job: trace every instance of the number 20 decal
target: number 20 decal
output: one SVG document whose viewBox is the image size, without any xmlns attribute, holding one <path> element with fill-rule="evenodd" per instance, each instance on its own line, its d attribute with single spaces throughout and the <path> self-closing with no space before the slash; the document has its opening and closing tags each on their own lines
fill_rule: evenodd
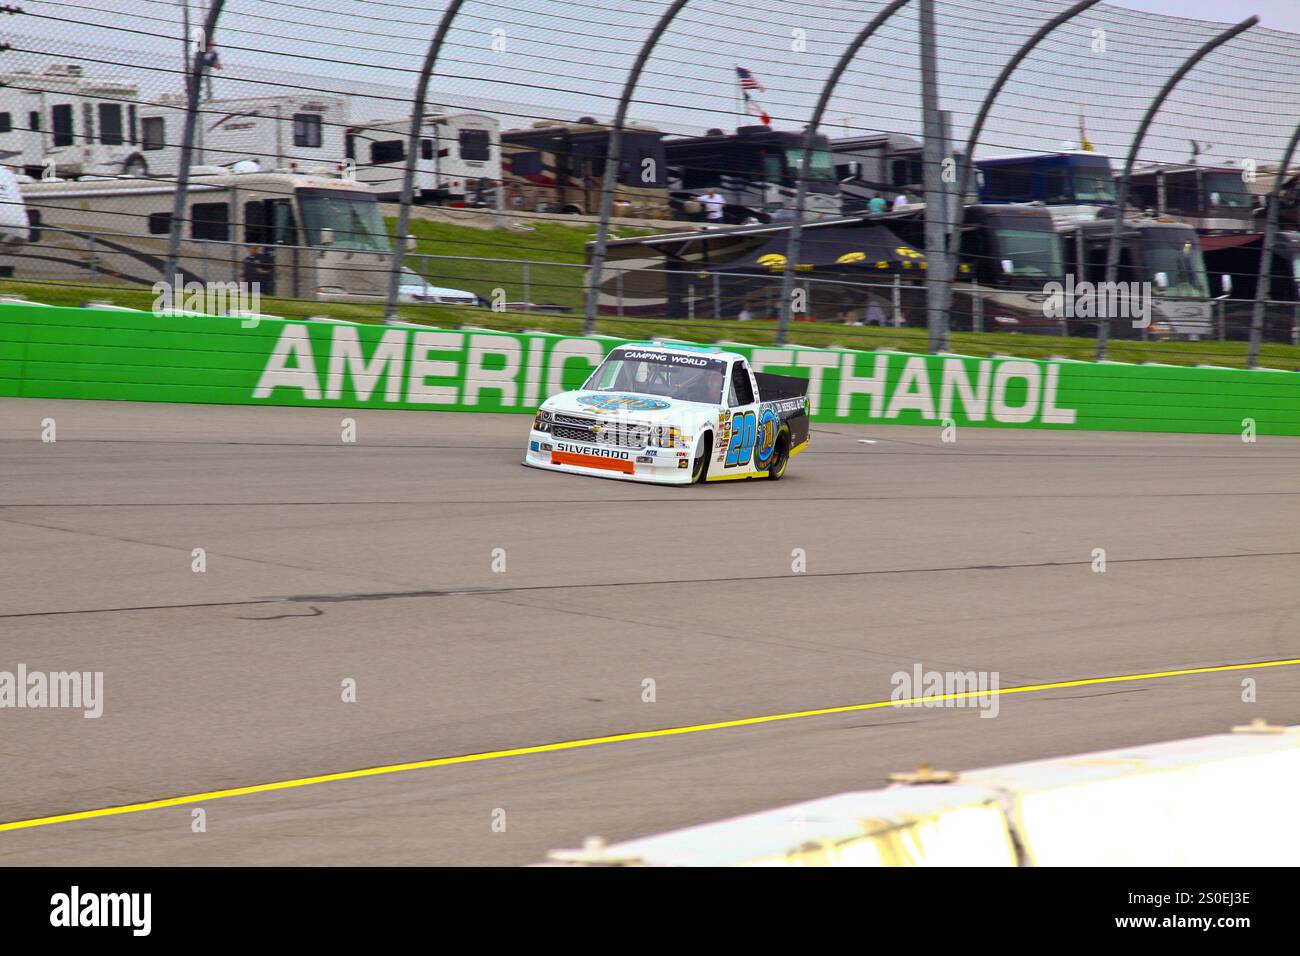
<svg viewBox="0 0 1300 956">
<path fill-rule="evenodd" d="M 756 427 L 755 416 L 753 412 L 746 412 L 734 416 L 732 420 L 732 436 L 723 467 L 743 466 L 749 463 L 754 448 L 756 436 Z"/>
</svg>

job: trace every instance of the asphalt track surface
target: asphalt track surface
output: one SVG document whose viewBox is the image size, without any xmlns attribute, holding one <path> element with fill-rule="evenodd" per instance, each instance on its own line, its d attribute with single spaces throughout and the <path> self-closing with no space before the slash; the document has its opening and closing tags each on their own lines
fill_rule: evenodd
<svg viewBox="0 0 1300 956">
<path fill-rule="evenodd" d="M 871 789 L 922 761 L 953 770 L 1223 731 L 1254 717 L 1300 723 L 1300 665 L 1236 670 L 1235 665 L 1300 658 L 1300 440 L 963 429 L 946 445 L 935 428 L 819 426 L 783 480 L 666 488 L 540 472 L 520 466 L 527 417 L 10 400 L 0 401 L 0 669 L 103 671 L 104 716 L 91 720 L 72 710 L 0 709 L 0 864 L 524 864 L 595 834 L 615 841 L 853 789 Z M 996 720 L 977 709 L 873 707 L 755 722 L 751 718 L 890 701 L 892 674 L 924 668 L 999 672 L 1001 686 L 1059 685 L 1000 696 Z M 341 442 L 341 418 L 357 420 L 357 442 Z M 685 731 L 593 742 L 606 736 L 674 728 Z M 57 442 L 40 441 L 43 418 L 56 420 Z M 1141 674 L 1163 675 L 1083 685 L 1070 681 Z M 206 549 L 206 572 L 192 571 L 193 549 Z M 793 549 L 806 553 L 806 572 L 792 572 Z M 1256 703 L 1243 702 L 1243 680 L 1255 680 Z M 193 833 L 194 809 L 204 810 L 207 832 Z M 1106 572 L 1092 570 L 1096 548 L 1106 549 Z M 356 702 L 341 700 L 345 680 L 356 681 Z M 505 572 L 493 572 L 493 549 L 504 549 Z"/>
</svg>

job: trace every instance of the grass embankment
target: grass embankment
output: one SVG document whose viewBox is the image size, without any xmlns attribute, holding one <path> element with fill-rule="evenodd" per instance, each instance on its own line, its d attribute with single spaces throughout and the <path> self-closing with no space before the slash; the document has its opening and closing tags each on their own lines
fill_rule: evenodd
<svg viewBox="0 0 1300 956">
<path fill-rule="evenodd" d="M 564 315 L 411 304 L 402 304 L 399 316 L 406 321 L 445 327 L 468 325 L 506 331 L 538 330 L 574 335 L 581 333 L 582 271 L 562 264 L 582 264 L 594 226 L 537 222 L 529 231 L 491 230 L 413 219 L 410 230 L 417 238 L 416 254 L 515 260 L 503 262 L 413 259 L 409 262 L 435 284 L 472 291 L 490 300 L 494 289 L 504 288 L 507 301 L 524 301 L 523 268 L 518 260 L 530 259 L 545 264 L 529 266 L 529 302 L 570 306 L 576 314 Z M 602 318 L 597 325 L 599 333 L 628 338 L 670 337 L 708 343 L 721 341 L 770 346 L 775 331 L 773 322 Z M 1089 361 L 1096 347 L 1091 339 L 997 333 L 952 333 L 952 351 L 973 356 L 1009 355 L 1033 358 L 1061 357 Z M 1112 361 L 1245 367 L 1246 342 L 1140 342 L 1113 339 L 1107 353 Z M 927 331 L 920 328 L 885 329 L 801 322 L 791 328 L 788 341 L 801 345 L 863 349 L 889 348 L 912 352 L 927 351 Z M 146 310 L 152 306 L 154 295 L 146 288 L 108 285 L 50 285 L 0 280 L 0 294 L 23 296 L 35 302 L 77 306 L 93 299 Z M 382 307 L 264 296 L 261 311 L 295 320 L 316 316 L 370 323 L 382 321 Z M 1273 368 L 1300 369 L 1300 347 L 1269 343 L 1261 348 L 1260 365 Z M 637 235 L 637 230 L 624 228 L 618 235 Z"/>
</svg>

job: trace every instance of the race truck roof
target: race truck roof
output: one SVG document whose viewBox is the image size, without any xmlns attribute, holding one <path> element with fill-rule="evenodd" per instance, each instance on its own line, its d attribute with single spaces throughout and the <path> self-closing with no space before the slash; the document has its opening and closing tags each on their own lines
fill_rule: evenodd
<svg viewBox="0 0 1300 956">
<path fill-rule="evenodd" d="M 650 351 L 658 353 L 667 353 L 691 357 L 702 357 L 725 361 L 744 359 L 742 355 L 724 350 L 719 346 L 697 345 L 681 343 L 667 343 L 660 341 L 628 343 L 614 347 L 607 357 L 626 351 Z"/>
</svg>

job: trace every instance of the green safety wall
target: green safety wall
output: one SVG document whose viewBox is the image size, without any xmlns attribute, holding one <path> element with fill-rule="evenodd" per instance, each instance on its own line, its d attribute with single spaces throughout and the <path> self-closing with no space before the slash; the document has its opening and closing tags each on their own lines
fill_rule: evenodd
<svg viewBox="0 0 1300 956">
<path fill-rule="evenodd" d="M 230 404 L 393 408 L 444 411 L 532 412 L 546 395 L 579 385 L 608 350 L 624 340 L 318 321 L 250 320 L 228 317 L 167 317 L 145 312 L 14 305 L 0 305 L 0 396 Z M 1300 373 L 998 358 L 992 359 L 791 347 L 734 346 L 760 370 L 808 377 L 814 421 L 855 423 L 938 424 L 949 418 L 957 425 L 1240 434 L 1249 418 L 1260 435 L 1300 435 Z"/>
</svg>

